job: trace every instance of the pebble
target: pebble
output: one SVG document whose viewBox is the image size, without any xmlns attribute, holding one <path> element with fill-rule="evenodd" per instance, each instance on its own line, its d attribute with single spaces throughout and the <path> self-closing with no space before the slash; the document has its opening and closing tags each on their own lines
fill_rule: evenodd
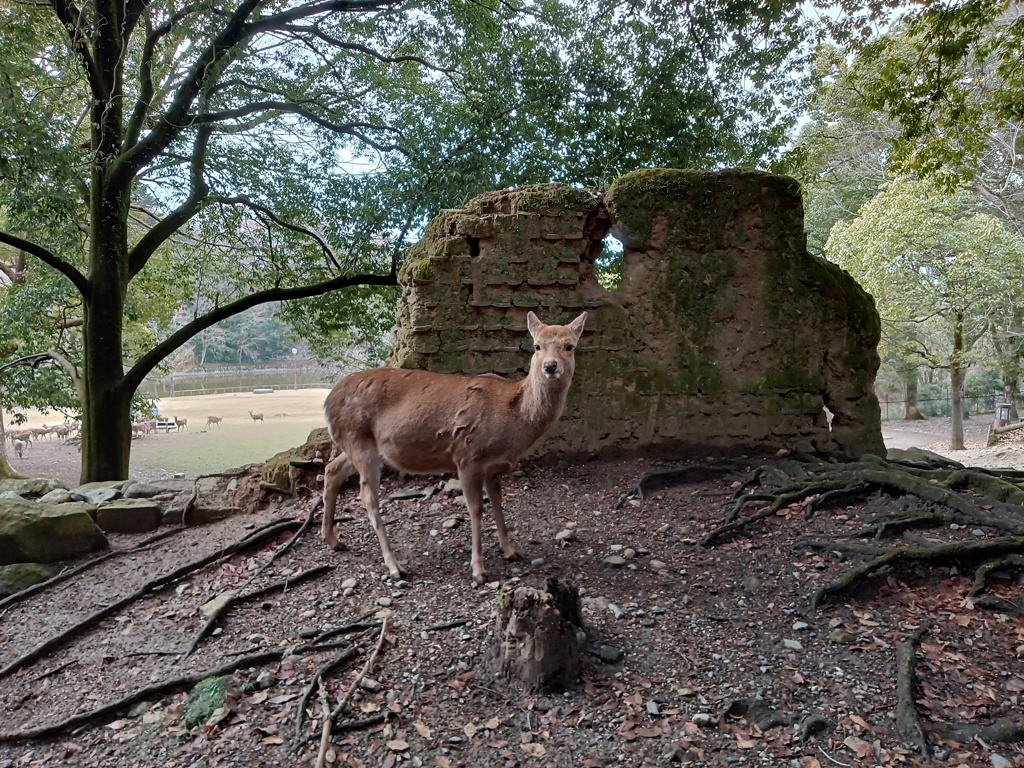
<svg viewBox="0 0 1024 768">
<path fill-rule="evenodd" d="M 636 549 L 631 548 L 627 548 L 623 550 L 622 555 L 626 560 L 633 560 L 637 555 Z"/>
<path fill-rule="evenodd" d="M 358 582 L 357 578 L 353 577 L 349 577 L 342 581 L 340 586 L 344 590 L 349 589 L 353 589 L 357 586 Z"/>
<path fill-rule="evenodd" d="M 624 549 L 623 545 L 614 544 L 610 546 L 610 551 L 615 552 L 620 552 Z"/>
<path fill-rule="evenodd" d="M 255 682 L 257 687 L 263 689 L 269 688 L 275 683 L 274 676 L 267 670 L 262 670 L 258 675 Z"/>
<path fill-rule="evenodd" d="M 555 541 L 563 541 L 570 542 L 576 540 L 576 534 L 574 530 L 569 529 L 565 529 L 558 532 L 555 537 Z"/>
<path fill-rule="evenodd" d="M 983 537 L 985 536 L 985 532 L 981 529 L 973 529 L 971 532 L 972 535 L 976 537 Z"/>
<path fill-rule="evenodd" d="M 792 626 L 793 631 L 803 631 L 808 629 L 808 623 L 801 621 L 796 621 Z"/>
<path fill-rule="evenodd" d="M 691 721 L 698 726 L 703 727 L 713 725 L 716 721 L 714 716 L 709 713 L 696 713 L 691 716 Z"/>
<path fill-rule="evenodd" d="M 300 629 L 298 633 L 300 638 L 305 639 L 309 639 L 314 637 L 318 635 L 320 631 L 318 627 L 305 627 Z"/>
<path fill-rule="evenodd" d="M 383 607 L 390 607 L 393 602 L 392 598 L 388 597 L 382 597 L 377 600 L 377 604 Z"/>
<path fill-rule="evenodd" d="M 803 646 L 799 641 L 791 639 L 783 639 L 783 643 L 784 647 L 790 650 L 798 651 L 803 650 Z"/>
<path fill-rule="evenodd" d="M 958 530 L 962 527 L 959 524 L 955 523 L 951 523 L 949 526 L 950 530 Z"/>
<path fill-rule="evenodd" d="M 609 664 L 616 663 L 622 659 L 624 655 L 624 651 L 616 647 L 608 645 L 601 645 L 599 653 L 599 656 L 602 662 Z"/>
<path fill-rule="evenodd" d="M 621 619 L 625 614 L 622 608 L 616 604 L 612 603 L 608 603 L 608 609 L 613 615 L 617 619 Z"/>
<path fill-rule="evenodd" d="M 365 690 L 373 692 L 380 690 L 381 686 L 381 683 L 374 679 L 365 677 L 360 680 L 359 687 Z"/>
<path fill-rule="evenodd" d="M 653 700 L 649 700 L 646 704 L 646 710 L 649 715 L 656 716 L 660 715 L 660 711 L 657 702 Z"/>
<path fill-rule="evenodd" d="M 667 564 L 662 561 L 658 560 L 650 560 L 650 566 L 655 572 L 659 572 L 667 569 Z"/>
<path fill-rule="evenodd" d="M 617 555 L 613 555 L 604 559 L 605 563 L 614 567 L 621 567 L 625 565 L 627 561 L 621 556 Z"/>
<path fill-rule="evenodd" d="M 998 754 L 994 753 L 990 757 L 990 762 L 991 768 L 1012 768 L 1013 764 L 1010 760 Z"/>
<path fill-rule="evenodd" d="M 537 566 L 541 566 L 545 564 L 545 559 L 543 557 L 531 559 L 531 565 L 536 567 Z"/>
<path fill-rule="evenodd" d="M 461 523 L 461 519 L 457 517 L 449 517 L 442 522 L 442 527 L 446 529 L 451 529 L 457 526 Z"/>
<path fill-rule="evenodd" d="M 838 627 L 829 632 L 828 639 L 831 642 L 839 644 L 848 644 L 853 643 L 857 638 L 851 633 Z"/>
<path fill-rule="evenodd" d="M 651 614 L 657 615 L 661 615 L 666 613 L 666 609 L 660 606 L 655 606 L 650 609 Z"/>
</svg>

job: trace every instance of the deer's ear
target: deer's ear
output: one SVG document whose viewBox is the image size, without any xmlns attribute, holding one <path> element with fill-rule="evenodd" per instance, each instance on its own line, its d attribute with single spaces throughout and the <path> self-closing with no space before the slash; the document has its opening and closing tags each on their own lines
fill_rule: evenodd
<svg viewBox="0 0 1024 768">
<path fill-rule="evenodd" d="M 530 311 L 527 316 L 527 327 L 532 337 L 536 338 L 537 334 L 545 326 L 537 317 L 534 312 Z"/>
<path fill-rule="evenodd" d="M 588 313 L 584 312 L 571 322 L 569 326 L 574 333 L 577 339 L 579 339 L 583 331 L 585 321 Z"/>
</svg>

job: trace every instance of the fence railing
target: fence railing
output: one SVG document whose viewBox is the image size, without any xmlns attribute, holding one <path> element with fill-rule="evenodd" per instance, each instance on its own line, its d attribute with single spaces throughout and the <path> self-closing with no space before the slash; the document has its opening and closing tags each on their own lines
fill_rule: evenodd
<svg viewBox="0 0 1024 768">
<path fill-rule="evenodd" d="M 994 413 L 996 404 L 1004 401 L 1004 394 L 1001 392 L 978 396 L 963 397 L 964 410 L 967 415 L 975 415 L 985 413 Z M 922 415 L 929 417 L 951 416 L 952 410 L 951 399 L 948 395 L 938 397 L 919 397 L 917 401 L 918 408 Z M 883 421 L 903 419 L 906 413 L 906 398 L 890 399 L 880 397 L 881 417 Z M 1017 393 L 1018 408 L 1024 399 L 1024 393 Z"/>
<path fill-rule="evenodd" d="M 175 388 L 158 396 L 159 398 L 170 397 L 180 397 L 237 393 L 246 393 L 251 392 L 255 389 L 281 391 L 295 390 L 295 385 L 268 385 L 259 387 L 245 386 L 219 387 L 213 387 L 182 389 Z M 298 385 L 297 389 L 315 389 L 319 388 L 330 389 L 334 383 L 303 383 Z"/>
</svg>

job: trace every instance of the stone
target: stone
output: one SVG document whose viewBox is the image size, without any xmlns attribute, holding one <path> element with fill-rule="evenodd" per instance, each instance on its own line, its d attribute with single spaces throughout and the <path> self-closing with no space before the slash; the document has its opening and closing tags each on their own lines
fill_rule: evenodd
<svg viewBox="0 0 1024 768">
<path fill-rule="evenodd" d="M 556 533 L 555 540 L 559 542 L 571 542 L 576 540 L 576 534 L 574 530 L 568 529 L 564 529 Z"/>
<path fill-rule="evenodd" d="M 442 523 L 442 528 L 449 529 L 455 528 L 462 522 L 460 517 L 450 517 L 445 519 Z"/>
<path fill-rule="evenodd" d="M 850 644 L 855 642 L 856 638 L 853 634 L 841 628 L 837 627 L 830 632 L 828 636 L 828 640 L 833 643 L 840 644 Z"/>
<path fill-rule="evenodd" d="M 96 510 L 96 523 L 104 531 L 108 533 L 141 533 L 154 531 L 159 527 L 162 521 L 162 508 L 158 503 L 148 499 L 136 498 L 117 500 L 101 506 Z"/>
<path fill-rule="evenodd" d="M 803 646 L 799 641 L 791 639 L 783 639 L 783 645 L 786 649 L 795 651 L 799 651 L 803 650 Z"/>
<path fill-rule="evenodd" d="M 711 713 L 696 713 L 691 716 L 691 721 L 696 725 L 700 727 L 706 727 L 715 724 L 717 720 Z"/>
<path fill-rule="evenodd" d="M 138 482 L 132 482 L 123 489 L 123 497 L 127 499 L 150 499 L 162 493 L 163 489 L 149 484 Z"/>
<path fill-rule="evenodd" d="M 599 657 L 601 661 L 607 664 L 611 664 L 618 663 L 625 655 L 623 650 L 614 646 L 604 644 L 600 646 L 599 653 Z"/>
<path fill-rule="evenodd" d="M 608 557 L 604 558 L 604 562 L 609 565 L 613 567 L 623 567 L 627 562 L 625 558 L 619 555 L 613 555 Z"/>
<path fill-rule="evenodd" d="M 88 505 L 76 502 L 56 505 L 20 500 L 0 500 L 0 565 L 27 562 L 49 563 L 89 552 L 107 546 L 107 538 L 90 516 Z"/>
<path fill-rule="evenodd" d="M 458 478 L 450 478 L 444 483 L 443 492 L 452 495 L 457 495 L 462 493 L 462 485 Z"/>
<path fill-rule="evenodd" d="M 989 760 L 991 768 L 1013 768 L 1014 763 L 1008 759 L 996 753 L 991 753 Z"/>
<path fill-rule="evenodd" d="M 199 609 L 202 614 L 208 619 L 215 615 L 237 595 L 237 590 L 227 590 L 201 605 Z"/>
<path fill-rule="evenodd" d="M 12 492 L 23 498 L 38 498 L 58 489 L 66 489 L 64 484 L 58 480 L 46 478 L 30 478 L 26 479 L 6 479 L 0 480 L 0 493 Z"/>
<path fill-rule="evenodd" d="M 39 563 L 18 563 L 0 567 L 0 598 L 14 594 L 51 578 L 53 574 L 52 569 Z"/>
<path fill-rule="evenodd" d="M 667 570 L 667 564 L 662 561 L 654 559 L 650 561 L 650 566 L 653 571 L 658 572 L 662 571 Z"/>
<path fill-rule="evenodd" d="M 358 579 L 354 577 L 350 577 L 342 580 L 340 587 L 344 590 L 350 589 L 354 589 L 358 584 Z"/>
<path fill-rule="evenodd" d="M 387 498 L 390 500 L 405 500 L 422 497 L 425 495 L 423 490 L 414 488 L 403 488 L 392 492 Z"/>
<path fill-rule="evenodd" d="M 77 489 L 73 489 L 69 492 L 73 500 L 83 502 L 95 506 L 107 503 L 120 498 L 122 491 L 118 488 L 109 487 L 107 488 L 96 488 L 84 491 Z"/>
<path fill-rule="evenodd" d="M 63 488 L 59 488 L 51 491 L 38 499 L 39 503 L 60 504 L 74 501 L 69 491 Z"/>
<path fill-rule="evenodd" d="M 793 631 L 803 631 L 807 630 L 809 626 L 807 622 L 801 621 L 796 621 L 792 626 Z"/>
</svg>

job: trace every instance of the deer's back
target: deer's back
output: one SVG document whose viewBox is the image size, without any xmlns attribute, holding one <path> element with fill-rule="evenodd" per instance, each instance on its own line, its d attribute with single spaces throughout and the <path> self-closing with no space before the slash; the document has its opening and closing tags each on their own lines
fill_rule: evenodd
<svg viewBox="0 0 1024 768">
<path fill-rule="evenodd" d="M 372 442 L 387 463 L 405 471 L 430 473 L 455 470 L 462 461 L 475 461 L 492 468 L 502 463 L 514 463 L 537 439 L 518 431 L 513 406 L 521 390 L 517 383 L 489 376 L 464 377 L 416 370 L 382 368 L 353 374 L 340 381 L 332 390 L 324 404 L 327 421 L 333 441 L 349 455 Z"/>
</svg>

